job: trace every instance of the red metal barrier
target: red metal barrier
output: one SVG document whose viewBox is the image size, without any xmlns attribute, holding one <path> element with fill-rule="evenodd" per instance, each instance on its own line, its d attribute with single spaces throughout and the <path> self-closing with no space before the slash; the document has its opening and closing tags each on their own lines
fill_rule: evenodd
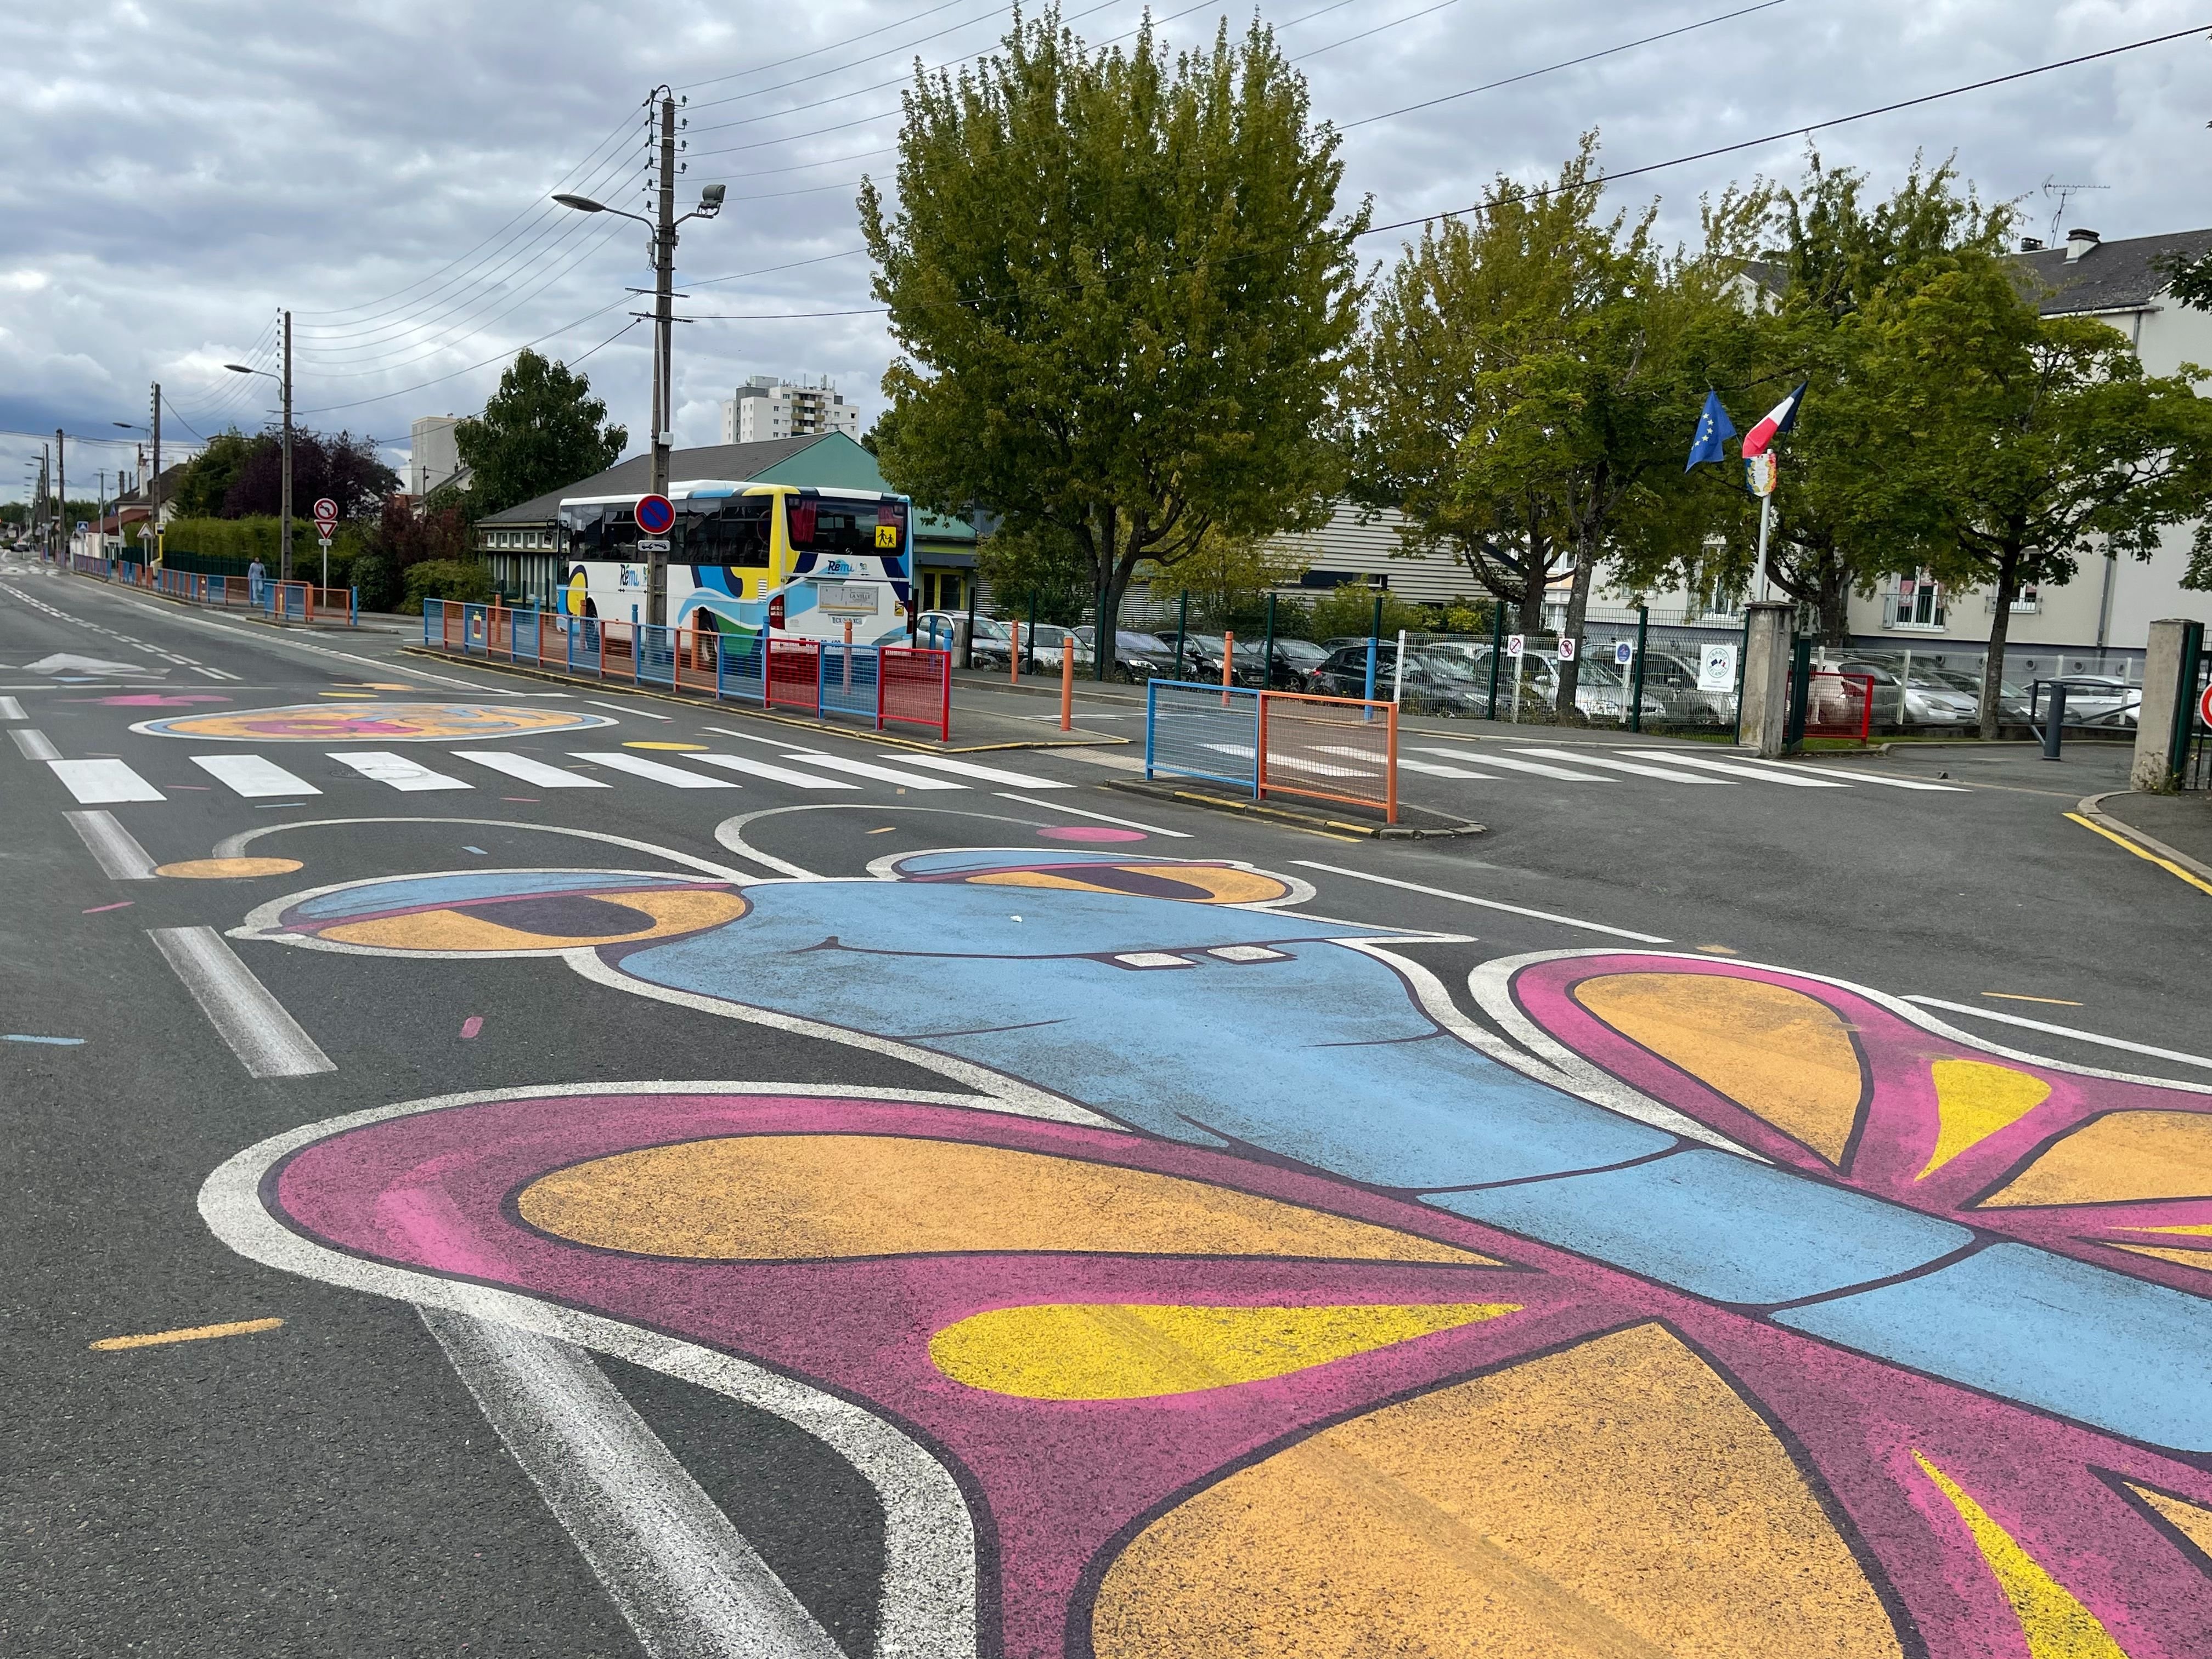
<svg viewBox="0 0 2212 1659">
<path fill-rule="evenodd" d="M 938 732 L 941 740 L 950 742 L 951 653 L 925 648 L 886 647 L 880 651 L 878 684 L 878 727 L 892 721 L 919 726 Z"/>
<path fill-rule="evenodd" d="M 769 708 L 786 707 L 800 709 L 820 718 L 820 647 L 817 642 L 804 640 L 770 640 L 768 647 L 765 700 Z"/>
<path fill-rule="evenodd" d="M 1808 736 L 1842 737 L 1865 743 L 1869 738 L 1874 702 L 1874 677 L 1818 670 L 1809 678 L 1805 734 Z"/>
</svg>

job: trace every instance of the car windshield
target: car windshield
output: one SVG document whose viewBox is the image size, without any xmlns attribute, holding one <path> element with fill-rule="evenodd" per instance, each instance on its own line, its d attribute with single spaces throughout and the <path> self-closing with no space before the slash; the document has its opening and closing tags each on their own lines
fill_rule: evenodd
<svg viewBox="0 0 2212 1659">
<path fill-rule="evenodd" d="M 1320 647 L 1309 641 L 1298 640 L 1278 640 L 1275 643 L 1278 653 L 1285 658 L 1309 663 L 1318 662 L 1325 659 L 1328 653 Z"/>
<path fill-rule="evenodd" d="M 1152 634 L 1127 630 L 1116 630 L 1116 645 L 1119 651 L 1146 654 L 1173 655 L 1172 647 Z"/>
<path fill-rule="evenodd" d="M 1582 661 L 1578 679 L 1580 683 L 1601 686 L 1618 687 L 1623 684 L 1623 676 L 1615 664 L 1590 657 Z"/>
<path fill-rule="evenodd" d="M 1434 678 L 1457 680 L 1468 680 L 1473 678 L 1472 670 L 1465 659 L 1453 655 L 1409 651 L 1407 654 L 1409 665 L 1418 671 Z"/>
</svg>

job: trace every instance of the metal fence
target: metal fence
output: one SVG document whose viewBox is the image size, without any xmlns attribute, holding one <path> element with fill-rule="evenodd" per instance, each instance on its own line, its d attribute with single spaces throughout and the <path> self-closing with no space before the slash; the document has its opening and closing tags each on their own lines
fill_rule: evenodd
<svg viewBox="0 0 2212 1659">
<path fill-rule="evenodd" d="M 879 730 L 890 724 L 918 725 L 951 740 L 951 653 L 926 648 L 838 644 L 751 634 L 726 635 L 697 622 L 685 629 L 573 616 L 559 611 L 426 599 L 422 641 L 427 647 L 459 656 L 514 663 L 584 678 L 621 682 L 806 714 L 820 719 L 834 714 L 864 720 Z"/>
<path fill-rule="evenodd" d="M 1148 682 L 1145 770 L 1148 778 L 1162 773 L 1226 784 L 1259 795 L 1259 691 L 1251 690 L 1154 679 Z"/>
<path fill-rule="evenodd" d="M 1334 698 L 1200 683 L 1154 679 L 1147 683 L 1145 775 L 1188 777 L 1226 785 L 1262 799 L 1272 794 L 1299 796 L 1373 807 L 1396 823 L 1397 711 L 1389 702 Z"/>
<path fill-rule="evenodd" d="M 70 567 L 78 573 L 116 584 L 135 587 L 185 602 L 228 610 L 258 611 L 276 619 L 329 626 L 358 626 L 357 591 L 351 588 L 321 588 L 309 583 L 205 574 L 78 553 L 71 556 Z"/>
</svg>

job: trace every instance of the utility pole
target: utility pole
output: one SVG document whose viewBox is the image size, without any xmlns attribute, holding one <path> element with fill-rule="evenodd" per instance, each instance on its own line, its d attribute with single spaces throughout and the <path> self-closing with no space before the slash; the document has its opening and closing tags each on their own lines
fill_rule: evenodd
<svg viewBox="0 0 2212 1659">
<path fill-rule="evenodd" d="M 152 463 L 149 489 L 150 524 L 153 532 L 149 551 L 151 563 L 161 564 L 162 553 L 161 434 L 161 396 L 160 384 L 156 382 L 152 385 Z"/>
<path fill-rule="evenodd" d="M 292 313 L 288 309 L 283 314 L 283 463 L 280 515 L 281 580 L 292 580 L 293 557 L 292 516 L 293 451 Z"/>
<path fill-rule="evenodd" d="M 68 519 L 68 506 L 66 488 L 65 434 L 58 428 L 56 432 L 56 452 L 59 514 L 60 518 L 59 543 L 64 559 L 68 556 L 70 533 Z"/>
<path fill-rule="evenodd" d="M 655 327 L 654 382 L 651 456 L 651 492 L 665 496 L 670 483 L 670 422 L 672 331 L 672 275 L 675 243 L 676 107 L 672 93 L 663 88 L 659 102 L 659 154 L 654 243 Z M 647 620 L 656 627 L 666 625 L 667 552 L 649 553 Z"/>
</svg>

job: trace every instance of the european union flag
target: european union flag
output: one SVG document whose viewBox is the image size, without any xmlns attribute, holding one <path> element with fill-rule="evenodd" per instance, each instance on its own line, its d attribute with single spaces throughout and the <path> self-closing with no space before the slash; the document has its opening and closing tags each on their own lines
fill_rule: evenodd
<svg viewBox="0 0 2212 1659">
<path fill-rule="evenodd" d="M 1686 472 L 1704 462 L 1719 463 L 1725 460 L 1724 441 L 1735 435 L 1736 430 L 1722 404 L 1716 391 L 1709 391 L 1686 466 Z"/>
</svg>

